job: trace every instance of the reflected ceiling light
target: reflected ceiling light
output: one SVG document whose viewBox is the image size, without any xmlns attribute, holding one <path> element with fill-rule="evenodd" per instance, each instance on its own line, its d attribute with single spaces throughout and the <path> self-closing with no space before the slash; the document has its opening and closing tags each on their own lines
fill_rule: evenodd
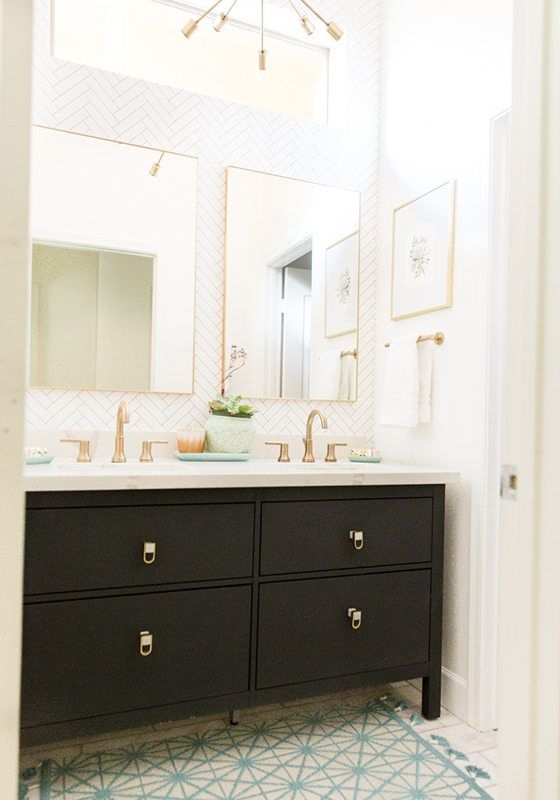
<svg viewBox="0 0 560 800">
<path fill-rule="evenodd" d="M 267 62 L 267 54 L 264 48 L 264 0 L 260 0 L 261 12 L 260 37 L 260 47 L 259 51 L 258 66 L 259 74 L 262 78 L 262 74 L 266 72 Z"/>
<path fill-rule="evenodd" d="M 331 37 L 337 41 L 340 40 L 343 35 L 343 30 L 333 21 L 328 21 L 306 0 L 301 0 L 302 4 L 306 6 L 311 12 L 315 16 L 326 26 L 327 31 L 331 36 Z"/>
<path fill-rule="evenodd" d="M 236 4 L 238 0 L 234 0 L 234 1 L 226 12 L 221 12 L 214 22 L 213 27 L 216 32 L 220 32 L 229 20 L 229 16 L 232 10 Z"/>
<path fill-rule="evenodd" d="M 215 9 L 223 0 L 218 0 L 214 4 L 209 7 L 205 12 L 198 17 L 189 19 L 185 25 L 182 29 L 182 33 L 187 39 L 190 38 L 197 29 L 199 23 Z"/>
<path fill-rule="evenodd" d="M 318 19 L 324 24 L 329 35 L 338 42 L 343 35 L 343 30 L 333 21 L 328 21 L 306 0 L 299 1 Z M 259 75 L 263 75 L 267 68 L 267 52 L 264 46 L 264 0 L 260 0 L 260 48 L 258 52 L 258 65 Z M 200 22 L 220 5 L 223 0 L 217 0 L 202 14 L 198 17 L 189 19 L 181 31 L 188 40 L 196 30 Z M 312 35 L 315 30 L 315 26 L 308 16 L 301 12 L 292 0 L 287 1 L 298 16 L 301 26 L 307 35 Z M 216 18 L 213 25 L 215 31 L 220 32 L 229 20 L 229 14 L 238 0 L 234 0 L 226 12 L 221 12 Z"/>
<path fill-rule="evenodd" d="M 288 0 L 288 1 L 300 20 L 300 24 L 307 35 L 311 35 L 314 33 L 315 27 L 309 18 L 300 12 L 292 0 Z"/>
<path fill-rule="evenodd" d="M 157 162 L 154 163 L 150 169 L 149 174 L 153 177 L 157 177 L 161 164 L 163 158 L 165 154 L 164 150 L 160 156 Z"/>
</svg>

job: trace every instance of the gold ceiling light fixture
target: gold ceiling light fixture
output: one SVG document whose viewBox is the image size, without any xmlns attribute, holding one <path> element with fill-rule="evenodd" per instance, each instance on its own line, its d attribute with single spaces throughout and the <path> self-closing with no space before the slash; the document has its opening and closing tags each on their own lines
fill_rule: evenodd
<svg viewBox="0 0 560 800">
<path fill-rule="evenodd" d="M 343 36 L 343 30 L 333 21 L 329 21 L 325 18 L 306 0 L 299 0 L 306 9 L 323 24 L 331 37 L 337 41 Z M 261 75 L 267 70 L 267 52 L 264 45 L 264 0 L 260 0 L 260 47 L 258 53 L 258 68 Z M 206 11 L 196 18 L 189 19 L 181 31 L 188 40 L 197 29 L 199 23 L 215 10 L 225 0 L 216 0 Z M 307 15 L 301 11 L 293 0 L 287 1 L 296 14 L 303 29 L 309 37 L 315 32 L 315 25 Z M 226 11 L 220 12 L 213 23 L 213 27 L 216 32 L 220 32 L 229 20 L 229 14 L 238 1 L 234 0 Z"/>
<path fill-rule="evenodd" d="M 226 12 L 221 12 L 216 19 L 213 25 L 213 27 L 216 32 L 220 32 L 229 20 L 229 16 L 232 10 L 236 4 L 238 0 L 234 0 Z"/>
<path fill-rule="evenodd" d="M 311 20 L 307 16 L 300 12 L 293 1 L 294 0 L 287 0 L 299 18 L 301 26 L 307 35 L 312 35 L 315 30 L 315 26 Z"/>
<path fill-rule="evenodd" d="M 259 73 L 264 73 L 266 70 L 267 63 L 266 59 L 267 55 L 266 51 L 264 48 L 264 0 L 260 0 L 261 14 L 260 37 L 260 44 L 258 65 Z"/>
<path fill-rule="evenodd" d="M 163 158 L 166 152 L 162 151 L 158 160 L 154 163 L 150 169 L 149 174 L 153 177 L 157 177 L 161 164 Z"/>
</svg>

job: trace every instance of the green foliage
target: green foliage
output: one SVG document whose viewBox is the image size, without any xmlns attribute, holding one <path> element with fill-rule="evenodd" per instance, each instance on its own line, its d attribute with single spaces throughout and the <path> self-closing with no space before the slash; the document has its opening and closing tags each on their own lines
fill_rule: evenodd
<svg viewBox="0 0 560 800">
<path fill-rule="evenodd" d="M 235 417 L 248 418 L 252 417 L 258 411 L 252 407 L 249 401 L 241 396 L 229 397 L 219 398 L 209 403 L 209 407 L 212 414 Z"/>
</svg>

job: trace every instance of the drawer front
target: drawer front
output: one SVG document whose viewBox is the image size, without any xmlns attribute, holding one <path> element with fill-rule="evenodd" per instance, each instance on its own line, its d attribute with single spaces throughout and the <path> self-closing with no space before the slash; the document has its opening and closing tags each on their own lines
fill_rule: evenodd
<svg viewBox="0 0 560 800">
<path fill-rule="evenodd" d="M 431 570 L 420 570 L 353 577 L 327 578 L 266 584 L 260 588 L 257 688 L 261 689 L 371 671 L 385 668 L 424 663 L 429 660 L 430 606 Z M 355 630 L 348 615 L 349 607 L 362 611 L 361 626 Z"/>
<path fill-rule="evenodd" d="M 31 594 L 148 585 L 192 581 L 248 577 L 252 575 L 254 505 L 233 503 L 206 505 L 52 509 L 31 510 L 27 512 L 26 535 L 25 592 Z M 156 547 L 154 554 L 149 544 L 144 554 L 144 543 L 154 543 Z"/>
<path fill-rule="evenodd" d="M 432 524 L 432 498 L 410 498 L 406 499 L 387 499 L 264 503 L 262 513 L 261 574 L 265 575 L 428 562 L 431 558 Z M 355 541 L 350 537 L 351 531 L 363 532 L 362 548 L 359 539 Z"/>
<path fill-rule="evenodd" d="M 22 688 L 22 726 L 31 726 L 248 691 L 249 673 L 251 588 L 243 586 L 220 589 L 183 591 L 134 596 L 26 605 L 24 613 L 24 634 Z M 144 657 L 140 652 L 140 634 L 146 630 L 153 635 L 153 653 Z"/>
</svg>

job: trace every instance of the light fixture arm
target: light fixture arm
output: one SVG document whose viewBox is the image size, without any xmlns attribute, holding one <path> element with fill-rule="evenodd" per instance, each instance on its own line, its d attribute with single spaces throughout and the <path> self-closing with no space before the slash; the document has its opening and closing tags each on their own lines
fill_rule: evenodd
<svg viewBox="0 0 560 800">
<path fill-rule="evenodd" d="M 288 0 L 289 4 L 300 19 L 302 18 L 302 15 L 294 3 L 293 0 Z"/>
<path fill-rule="evenodd" d="M 306 6 L 322 23 L 328 27 L 329 23 L 307 0 L 301 0 L 302 4 Z"/>
<path fill-rule="evenodd" d="M 236 4 L 237 4 L 238 0 L 233 0 L 233 1 L 231 4 L 231 5 L 225 13 L 225 16 L 228 17 Z"/>
<path fill-rule="evenodd" d="M 197 25 L 200 22 L 207 16 L 219 5 L 224 1 L 222 0 L 217 0 L 214 4 L 209 7 L 206 11 L 195 20 Z"/>
<path fill-rule="evenodd" d="M 196 18 L 190 18 L 182 29 L 183 34 L 188 40 L 195 33 L 200 22 L 217 8 L 225 0 L 215 0 L 206 11 Z M 333 21 L 328 21 L 312 6 L 308 0 L 301 0 L 302 4 L 325 25 L 328 33 L 337 41 L 343 36 L 343 30 Z M 259 73 L 265 73 L 267 65 L 267 55 L 264 44 L 265 40 L 264 15 L 264 0 L 260 0 L 260 38 L 259 61 Z M 314 31 L 314 25 L 306 15 L 300 12 L 293 0 L 288 1 L 297 15 L 304 30 L 308 35 L 312 35 Z M 228 21 L 230 13 L 238 0 L 230 1 L 230 6 L 227 12 L 220 13 L 213 26 L 216 32 L 220 32 Z"/>
</svg>

